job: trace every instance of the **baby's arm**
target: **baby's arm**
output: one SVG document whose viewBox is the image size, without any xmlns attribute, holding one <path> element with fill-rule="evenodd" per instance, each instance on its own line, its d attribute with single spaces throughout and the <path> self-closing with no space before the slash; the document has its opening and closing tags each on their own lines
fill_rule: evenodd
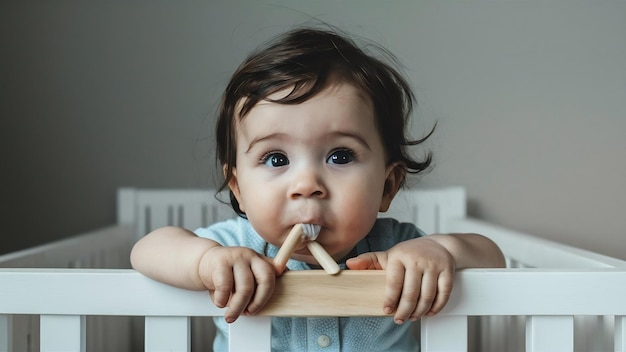
<svg viewBox="0 0 626 352">
<path fill-rule="evenodd" d="M 456 269 L 475 267 L 504 267 L 504 258 L 502 253 L 495 243 L 483 236 L 475 234 L 437 234 L 405 241 L 397 244 L 387 251 L 366 253 L 347 261 L 347 266 L 351 269 L 383 269 L 387 271 L 387 286 L 384 307 L 385 312 L 390 313 L 395 311 L 394 318 L 397 323 L 402 323 L 408 319 L 413 320 L 417 319 L 424 315 L 433 315 L 441 311 L 447 302 L 452 291 L 454 273 Z"/>
<path fill-rule="evenodd" d="M 435 234 L 424 237 L 433 240 L 441 245 L 451 254 L 455 261 L 456 269 L 473 268 L 500 268 L 505 266 L 505 261 L 504 256 L 499 247 L 493 241 L 486 237 L 478 234 L 470 233 L 458 233 L 454 234 Z"/>
<path fill-rule="evenodd" d="M 133 268 L 145 275 L 158 281 L 177 287 L 193 290 L 208 290 L 217 307 L 229 307 L 225 315 L 225 320 L 230 323 L 243 313 L 253 314 L 263 307 L 273 292 L 275 279 L 275 271 L 270 259 L 262 256 L 247 247 L 224 247 L 212 240 L 199 237 L 187 230 L 175 227 L 164 227 L 151 232 L 136 243 L 131 252 L 131 261 Z"/>
</svg>

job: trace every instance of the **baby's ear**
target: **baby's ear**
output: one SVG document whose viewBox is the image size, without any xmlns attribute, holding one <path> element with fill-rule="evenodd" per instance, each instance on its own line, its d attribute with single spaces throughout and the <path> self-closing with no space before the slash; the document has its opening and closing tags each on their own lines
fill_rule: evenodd
<svg viewBox="0 0 626 352">
<path fill-rule="evenodd" d="M 405 172 L 403 167 L 396 163 L 395 163 L 388 166 L 386 171 L 387 175 L 385 181 L 383 193 L 379 209 L 379 212 L 385 212 L 389 209 L 391 202 L 399 190 L 404 180 L 404 176 Z"/>
<path fill-rule="evenodd" d="M 240 190 L 238 184 L 236 168 L 234 166 L 231 170 L 232 174 L 229 181 L 228 182 L 228 186 L 230 190 L 237 200 L 239 207 L 242 212 L 245 212 L 244 208 L 244 204 L 242 202 L 240 194 Z M 224 177 L 226 178 L 227 177 L 228 167 L 227 165 L 224 165 L 223 168 Z"/>
</svg>

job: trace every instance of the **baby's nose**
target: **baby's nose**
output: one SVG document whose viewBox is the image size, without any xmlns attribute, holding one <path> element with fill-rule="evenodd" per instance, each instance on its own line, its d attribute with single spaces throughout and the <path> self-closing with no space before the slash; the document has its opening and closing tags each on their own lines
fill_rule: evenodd
<svg viewBox="0 0 626 352">
<path fill-rule="evenodd" d="M 293 199 L 305 197 L 305 198 L 314 197 L 322 198 L 327 196 L 327 190 L 319 172 L 312 168 L 297 173 L 294 177 L 291 183 L 289 191 L 289 197 Z"/>
</svg>

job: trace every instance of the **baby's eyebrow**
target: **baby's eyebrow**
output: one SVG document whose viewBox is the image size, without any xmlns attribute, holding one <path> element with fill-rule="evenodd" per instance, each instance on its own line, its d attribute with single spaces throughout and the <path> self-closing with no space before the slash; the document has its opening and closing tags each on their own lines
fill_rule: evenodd
<svg viewBox="0 0 626 352">
<path fill-rule="evenodd" d="M 350 138 L 355 140 L 360 144 L 364 146 L 367 149 L 371 151 L 371 147 L 370 146 L 367 142 L 365 138 L 364 138 L 360 135 L 356 133 L 343 131 L 337 131 L 332 133 L 332 135 L 335 135 L 341 137 L 345 137 Z"/>
<path fill-rule="evenodd" d="M 289 135 L 285 133 L 272 133 L 270 134 L 255 138 L 249 143 L 248 147 L 245 152 L 246 154 L 250 152 L 250 151 L 254 146 L 257 143 L 269 140 L 284 140 L 289 138 Z"/>
<path fill-rule="evenodd" d="M 278 132 L 254 138 L 249 144 L 247 149 L 245 153 L 248 154 L 253 147 L 258 143 L 265 141 L 272 140 L 285 140 L 293 138 L 287 133 Z M 358 134 L 353 132 L 347 131 L 335 131 L 329 134 L 332 137 L 343 137 L 352 139 L 367 149 L 371 151 L 371 147 L 367 142 L 365 138 Z"/>
</svg>

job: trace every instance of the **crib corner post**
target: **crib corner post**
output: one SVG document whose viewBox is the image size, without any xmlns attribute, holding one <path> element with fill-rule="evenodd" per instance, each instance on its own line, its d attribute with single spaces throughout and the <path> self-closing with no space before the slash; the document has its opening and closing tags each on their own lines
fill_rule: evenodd
<svg viewBox="0 0 626 352">
<path fill-rule="evenodd" d="M 12 351 L 12 317 L 9 315 L 0 314 L 0 352 L 7 352 Z"/>
<path fill-rule="evenodd" d="M 626 316 L 615 316 L 614 340 L 614 352 L 626 352 Z"/>
</svg>

